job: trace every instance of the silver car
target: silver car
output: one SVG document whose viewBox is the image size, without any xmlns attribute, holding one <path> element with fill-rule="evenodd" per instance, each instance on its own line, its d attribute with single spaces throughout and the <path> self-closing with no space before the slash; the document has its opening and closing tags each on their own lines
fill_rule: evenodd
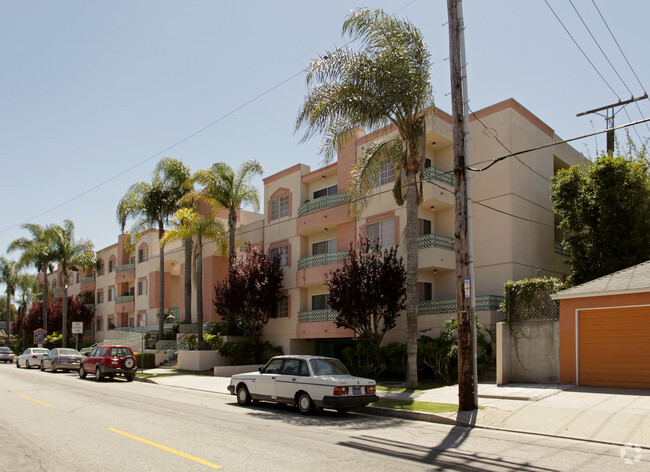
<svg viewBox="0 0 650 472">
<path fill-rule="evenodd" d="M 18 368 L 23 367 L 27 367 L 28 369 L 32 367 L 40 367 L 41 359 L 49 353 L 49 349 L 43 348 L 28 348 L 21 354 L 16 358 L 16 365 Z"/>
<path fill-rule="evenodd" d="M 77 350 L 69 348 L 54 348 L 49 353 L 49 354 L 41 359 L 40 367 L 42 371 L 48 370 L 51 372 L 55 372 L 60 369 L 66 371 L 79 370 L 80 363 L 82 356 Z"/>
<path fill-rule="evenodd" d="M 8 363 L 12 363 L 14 359 L 14 353 L 9 347 L 3 346 L 1 347 L 0 348 L 0 362 Z"/>
</svg>

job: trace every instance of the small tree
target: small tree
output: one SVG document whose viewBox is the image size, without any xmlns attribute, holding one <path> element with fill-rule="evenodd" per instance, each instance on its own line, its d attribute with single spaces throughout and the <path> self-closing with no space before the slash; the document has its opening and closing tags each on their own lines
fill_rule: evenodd
<svg viewBox="0 0 650 472">
<path fill-rule="evenodd" d="M 372 243 L 366 238 L 360 240 L 358 250 L 351 246 L 342 267 L 331 273 L 326 282 L 330 292 L 329 305 L 338 312 L 336 320 L 337 326 L 354 330 L 360 341 L 379 345 L 387 331 L 393 328 L 400 313 L 406 306 L 406 272 L 402 259 L 397 257 L 397 248 L 393 248 L 381 250 L 378 243 Z"/>
<path fill-rule="evenodd" d="M 278 259 L 268 257 L 260 247 L 249 243 L 249 251 L 234 259 L 229 272 L 229 278 L 215 285 L 215 296 L 214 303 L 217 314 L 221 316 L 227 321 L 239 327 L 256 347 L 261 345 L 261 338 L 262 330 L 274 313 L 274 309 L 280 298 L 280 290 L 282 289 L 283 273 Z"/>
</svg>

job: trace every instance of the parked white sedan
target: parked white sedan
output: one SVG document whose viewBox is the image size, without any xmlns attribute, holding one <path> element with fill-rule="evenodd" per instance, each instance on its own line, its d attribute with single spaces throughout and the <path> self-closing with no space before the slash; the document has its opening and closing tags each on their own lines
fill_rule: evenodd
<svg viewBox="0 0 650 472">
<path fill-rule="evenodd" d="M 21 354 L 16 358 L 16 365 L 19 369 L 22 366 L 29 368 L 36 366 L 36 367 L 40 367 L 42 358 L 48 355 L 50 349 L 44 348 L 28 348 Z"/>
<path fill-rule="evenodd" d="M 261 400 L 296 405 L 301 414 L 309 414 L 318 409 L 334 409 L 341 413 L 347 412 L 350 408 L 365 406 L 370 403 L 378 401 L 376 393 L 376 384 L 374 380 L 352 376 L 338 359 L 315 356 L 300 356 L 286 355 L 272 358 L 260 371 L 233 375 L 228 390 L 237 396 L 237 400 L 240 405 L 246 405 L 253 401 Z"/>
</svg>

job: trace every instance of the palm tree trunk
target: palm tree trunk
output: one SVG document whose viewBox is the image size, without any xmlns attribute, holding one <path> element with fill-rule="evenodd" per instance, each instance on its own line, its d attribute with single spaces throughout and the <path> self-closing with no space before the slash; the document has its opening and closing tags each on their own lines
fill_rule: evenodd
<svg viewBox="0 0 650 472">
<path fill-rule="evenodd" d="M 43 268 L 44 281 L 43 290 L 43 328 L 47 333 L 48 327 L 47 319 L 48 317 L 47 309 L 48 301 L 48 293 L 47 270 L 47 264 L 45 264 Z"/>
<path fill-rule="evenodd" d="M 67 322 L 68 300 L 68 285 L 67 280 L 68 276 L 66 276 L 66 281 L 63 287 L 62 314 L 62 347 L 65 348 L 67 347 L 67 341 L 68 331 Z"/>
<path fill-rule="evenodd" d="M 232 265 L 235 255 L 235 244 L 236 218 L 236 210 L 232 207 L 229 212 L 228 224 L 229 236 L 229 260 L 228 267 L 230 271 Z"/>
<path fill-rule="evenodd" d="M 7 299 L 6 310 L 6 341 L 5 346 L 10 346 L 10 301 L 11 297 L 10 293 L 11 291 L 9 287 L 10 286 L 7 286 L 6 295 Z"/>
<path fill-rule="evenodd" d="M 159 288 L 160 291 L 159 296 L 159 326 L 158 339 L 162 340 L 164 336 L 164 324 L 165 320 L 164 309 L 164 254 L 164 248 L 160 245 L 160 262 L 159 271 L 160 275 Z M 162 221 L 159 221 L 159 241 L 161 240 L 164 234 L 164 225 Z"/>
<path fill-rule="evenodd" d="M 418 300 L 417 295 L 418 273 L 418 206 L 417 171 L 407 171 L 406 177 L 408 184 L 406 199 L 406 210 L 407 214 L 406 223 L 407 274 L 407 292 L 406 296 L 407 310 L 406 316 L 407 320 L 406 340 L 407 350 L 407 388 L 416 388 L 418 383 L 417 366 L 417 350 Z"/>
<path fill-rule="evenodd" d="M 184 239 L 185 262 L 184 279 L 184 288 L 185 316 L 184 323 L 191 323 L 191 298 L 192 284 L 191 280 L 192 276 L 192 251 L 193 241 L 191 237 Z"/>
<path fill-rule="evenodd" d="M 203 298 L 202 275 L 203 270 L 202 253 L 202 238 L 199 234 L 197 238 L 197 286 L 196 288 L 197 294 L 197 346 L 198 350 L 203 350 L 204 346 L 203 333 Z"/>
</svg>

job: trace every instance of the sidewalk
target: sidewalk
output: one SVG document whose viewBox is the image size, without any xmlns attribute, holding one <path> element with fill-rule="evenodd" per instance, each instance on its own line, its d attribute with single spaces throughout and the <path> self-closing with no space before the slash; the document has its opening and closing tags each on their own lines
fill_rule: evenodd
<svg viewBox="0 0 650 472">
<path fill-rule="evenodd" d="M 505 386 L 497 386 L 493 384 L 479 384 L 479 410 L 471 412 L 422 413 L 373 407 L 364 408 L 366 412 L 449 424 L 470 425 L 478 427 L 530 433 L 624 445 L 629 442 L 650 449 L 650 390 L 611 389 L 580 387 L 568 385 L 541 385 L 513 384 Z M 161 375 L 149 380 L 158 384 L 228 395 L 227 386 L 230 382 L 229 377 L 220 377 L 172 373 L 167 369 L 151 369 L 144 372 Z M 458 404 L 458 386 L 450 386 L 410 393 L 399 393 L 378 391 L 378 395 L 397 399 Z"/>
</svg>

